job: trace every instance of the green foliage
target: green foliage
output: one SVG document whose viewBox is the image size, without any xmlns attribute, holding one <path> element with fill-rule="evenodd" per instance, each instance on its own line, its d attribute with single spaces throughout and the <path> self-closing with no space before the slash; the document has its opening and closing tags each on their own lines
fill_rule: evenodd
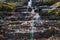
<svg viewBox="0 0 60 40">
<path fill-rule="evenodd" d="M 50 3 L 53 1 L 51 0 L 46 1 L 49 3 Z"/>
<path fill-rule="evenodd" d="M 0 3 L 0 8 L 2 8 L 2 3 Z"/>
<path fill-rule="evenodd" d="M 60 6 L 60 1 L 58 2 L 57 2 L 54 4 L 49 7 L 56 8 Z"/>
<path fill-rule="evenodd" d="M 55 15 L 59 15 L 59 12 L 55 12 Z"/>
<path fill-rule="evenodd" d="M 54 14 L 52 13 L 53 11 L 52 10 L 48 10 L 48 14 L 50 15 Z"/>
<path fill-rule="evenodd" d="M 9 3 L 5 2 L 0 2 L 0 11 L 2 8 L 6 11 L 7 10 L 14 10 L 14 7 L 17 6 L 22 6 L 26 0 L 20 0 L 17 2 L 7 2 Z"/>
<path fill-rule="evenodd" d="M 18 4 L 20 5 L 20 6 L 24 4 L 25 1 L 26 3 L 26 0 L 19 0 Z"/>
<path fill-rule="evenodd" d="M 56 10 L 48 10 L 48 14 L 53 15 L 60 15 L 60 11 Z"/>
<path fill-rule="evenodd" d="M 13 9 L 14 7 L 15 5 L 16 7 L 16 3 L 15 3 L 9 2 L 11 3 L 5 3 L 4 2 L 3 7 L 8 8 L 9 8 Z"/>
<path fill-rule="evenodd" d="M 48 10 L 48 13 L 51 13 L 52 11 L 53 10 Z"/>
<path fill-rule="evenodd" d="M 3 7 L 3 11 L 4 9 L 5 11 L 10 9 L 13 10 L 13 9 L 16 5 L 16 3 L 10 2 L 8 3 L 0 3 L 0 7 L 1 11 Z"/>
</svg>

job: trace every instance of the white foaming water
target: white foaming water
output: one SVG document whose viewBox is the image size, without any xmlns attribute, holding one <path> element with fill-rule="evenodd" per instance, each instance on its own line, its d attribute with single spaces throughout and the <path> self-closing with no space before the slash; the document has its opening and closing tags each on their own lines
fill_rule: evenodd
<svg viewBox="0 0 60 40">
<path fill-rule="evenodd" d="M 38 13 L 35 13 L 35 9 L 32 9 L 31 14 L 35 14 L 35 16 L 33 17 L 31 21 L 33 22 L 30 24 L 31 28 L 32 37 L 34 37 L 34 31 L 36 31 L 36 27 L 34 27 L 34 18 L 37 22 L 39 20 L 40 16 Z M 32 7 L 32 0 L 30 0 L 28 3 L 28 7 Z M 33 38 L 31 39 L 33 40 Z"/>
<path fill-rule="evenodd" d="M 36 13 L 36 15 L 32 18 L 35 18 L 35 20 L 38 20 L 40 17 L 38 13 Z"/>
<path fill-rule="evenodd" d="M 31 12 L 33 14 L 35 14 L 35 10 L 33 8 Z"/>
<path fill-rule="evenodd" d="M 36 14 L 33 18 L 35 18 L 37 21 L 39 17 L 40 17 L 38 13 L 37 14 L 35 13 L 35 9 L 32 9 L 31 13 L 34 14 Z M 31 7 L 32 5 L 32 0 L 31 0 L 28 2 L 28 6 Z"/>
<path fill-rule="evenodd" d="M 32 0 L 31 0 L 28 2 L 28 6 L 31 7 L 32 5 Z"/>
<path fill-rule="evenodd" d="M 30 20 L 33 22 L 29 25 L 31 25 L 32 31 L 30 32 L 34 33 L 34 20 Z"/>
<path fill-rule="evenodd" d="M 33 36 L 35 27 L 34 26 L 34 20 L 31 20 L 32 22 L 30 25 L 32 29 L 31 31 L 32 33 L 32 38 Z M 31 0 L 28 2 L 28 6 L 31 7 L 32 5 L 32 0 Z M 32 9 L 31 13 L 34 14 L 36 13 L 34 11 L 36 10 Z"/>
<path fill-rule="evenodd" d="M 30 20 L 33 22 L 30 24 L 31 26 L 32 31 L 31 29 L 32 36 L 32 39 L 30 40 L 33 40 L 35 28 L 34 25 L 34 20 Z"/>
<path fill-rule="evenodd" d="M 40 17 L 41 16 L 37 13 L 35 13 L 35 9 L 32 9 L 31 13 L 36 15 L 33 17 L 33 19 L 38 20 Z"/>
</svg>

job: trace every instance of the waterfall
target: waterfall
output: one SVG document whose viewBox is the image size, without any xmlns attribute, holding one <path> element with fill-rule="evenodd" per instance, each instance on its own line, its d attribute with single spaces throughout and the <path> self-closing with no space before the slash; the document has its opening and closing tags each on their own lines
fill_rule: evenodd
<svg viewBox="0 0 60 40">
<path fill-rule="evenodd" d="M 35 40 L 33 39 L 34 35 L 34 28 L 35 30 L 34 24 L 34 20 L 30 20 L 33 22 L 30 24 L 32 30 L 31 31 L 32 35 L 31 33 L 31 40 Z"/>
<path fill-rule="evenodd" d="M 43 24 L 43 23 L 41 20 L 39 13 L 36 13 L 35 10 L 37 8 L 32 8 L 31 14 L 33 14 L 34 15 L 32 19 L 31 20 L 32 23 L 30 24 L 31 28 L 31 40 L 35 40 L 33 39 L 34 35 L 35 30 L 36 32 L 36 27 L 34 27 L 34 22 L 38 22 L 41 21 L 40 23 Z M 28 7 L 32 7 L 32 0 L 29 0 L 28 5 Z M 45 31 L 43 30 L 44 28 L 40 31 L 43 32 Z"/>
<path fill-rule="evenodd" d="M 32 8 L 31 14 L 32 12 L 32 14 L 36 14 L 33 18 L 34 20 L 34 17 L 37 21 L 39 19 L 40 15 L 37 13 L 35 13 L 35 9 Z M 32 7 L 32 0 L 29 0 L 28 5 L 30 7 Z"/>
<path fill-rule="evenodd" d="M 31 0 L 28 2 L 28 6 L 31 7 L 32 5 L 32 0 Z"/>
<path fill-rule="evenodd" d="M 34 11 L 36 10 L 32 9 L 31 13 L 34 14 L 36 13 Z"/>
<path fill-rule="evenodd" d="M 37 22 L 40 17 L 38 13 L 35 13 L 35 9 L 32 8 L 31 14 L 35 14 L 35 16 L 32 19 L 32 20 L 31 19 L 32 23 L 30 25 L 31 26 L 31 34 L 33 34 L 31 35 L 31 40 L 35 40 L 33 38 L 34 37 L 34 32 L 36 31 L 36 27 L 34 27 L 34 21 L 36 20 Z M 29 0 L 29 2 L 28 2 L 28 7 L 32 7 L 32 0 Z M 34 20 L 35 19 L 35 20 Z"/>
</svg>

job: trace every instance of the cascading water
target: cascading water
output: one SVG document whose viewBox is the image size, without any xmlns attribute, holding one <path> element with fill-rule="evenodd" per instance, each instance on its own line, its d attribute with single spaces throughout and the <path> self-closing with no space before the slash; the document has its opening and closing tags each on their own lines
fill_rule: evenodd
<svg viewBox="0 0 60 40">
<path fill-rule="evenodd" d="M 31 14 L 33 14 L 34 15 L 31 21 L 33 23 L 30 24 L 31 28 L 31 34 L 32 32 L 31 39 L 31 40 L 35 40 L 33 39 L 34 35 L 35 30 L 36 32 L 36 27 L 34 27 L 34 22 L 40 23 L 39 22 L 41 23 L 39 24 L 43 24 L 45 22 L 41 21 L 41 19 L 39 13 L 36 13 L 35 11 L 36 7 L 35 9 L 32 8 Z M 28 7 L 32 7 L 32 0 L 30 0 L 28 3 Z M 48 30 L 43 27 L 41 28 L 40 27 L 41 30 L 39 31 L 43 33 L 45 30 Z"/>
<path fill-rule="evenodd" d="M 33 22 L 30 24 L 31 28 L 31 34 L 32 32 L 31 40 L 35 40 L 33 39 L 34 35 L 35 30 L 36 32 L 36 27 L 34 27 L 34 22 L 40 23 L 39 22 L 42 24 L 45 22 L 41 21 L 41 18 L 38 12 L 37 14 L 35 11 L 36 7 L 35 10 L 33 7 L 31 13 L 33 15 L 34 15 L 31 20 Z M 42 33 L 46 30 L 48 30 L 46 28 L 42 27 L 40 28 L 40 32 L 42 32 Z M 32 7 L 32 0 L 30 0 L 28 3 L 28 7 Z"/>
<path fill-rule="evenodd" d="M 29 0 L 28 5 L 30 8 L 32 5 L 32 0 Z"/>
<path fill-rule="evenodd" d="M 34 22 L 35 21 L 31 20 L 33 22 L 29 25 L 31 26 L 31 31 L 32 35 L 31 36 L 31 40 L 35 40 L 33 39 L 34 35 Z M 32 5 L 32 0 L 30 0 L 28 3 L 28 7 L 31 7 Z M 31 12 L 31 13 L 35 13 L 33 8 Z"/>
<path fill-rule="evenodd" d="M 32 35 L 31 36 L 31 40 L 33 40 L 34 34 L 34 21 L 32 21 L 32 23 L 30 25 L 32 30 L 31 31 Z"/>
<path fill-rule="evenodd" d="M 34 9 L 32 9 L 31 13 L 34 14 L 35 14 Z"/>
<path fill-rule="evenodd" d="M 32 14 L 36 15 L 32 18 L 31 22 L 32 21 L 31 25 L 30 23 L 31 29 L 31 34 L 32 32 L 31 39 L 31 40 L 35 40 L 33 39 L 34 35 L 34 31 L 36 30 L 36 27 L 34 27 L 34 21 L 37 20 L 40 18 L 39 14 L 37 13 L 35 13 L 35 9 L 32 8 L 31 14 Z M 28 7 L 32 7 L 32 0 L 30 0 L 28 3 Z M 34 20 L 34 19 L 35 19 L 35 20 Z"/>
</svg>

